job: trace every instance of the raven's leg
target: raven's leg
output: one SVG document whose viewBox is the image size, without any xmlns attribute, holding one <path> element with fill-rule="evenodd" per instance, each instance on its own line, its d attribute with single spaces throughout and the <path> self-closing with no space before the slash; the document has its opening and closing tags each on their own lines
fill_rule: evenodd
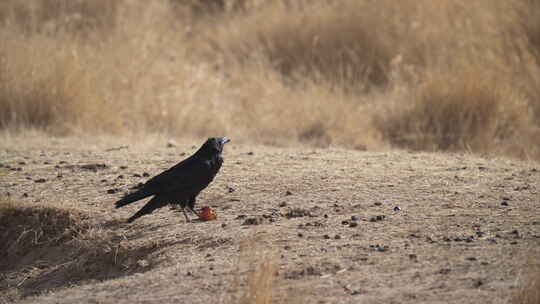
<svg viewBox="0 0 540 304">
<path fill-rule="evenodd" d="M 138 218 L 144 215 L 152 213 L 154 210 L 162 207 L 166 205 L 167 205 L 167 200 L 164 198 L 159 196 L 155 196 L 142 208 L 126 221 L 129 223 L 132 222 Z"/>
<path fill-rule="evenodd" d="M 194 214 L 194 215 L 199 216 L 199 214 L 194 210 L 196 201 L 196 196 L 194 196 L 190 198 L 187 204 L 187 206 L 188 210 Z"/>
<path fill-rule="evenodd" d="M 182 211 L 186 219 L 186 222 L 190 222 L 191 221 L 188 216 L 184 207 L 182 207 Z"/>
<path fill-rule="evenodd" d="M 193 209 L 195 204 L 196 198 L 196 196 L 192 196 L 194 197 L 189 198 L 189 200 L 185 201 L 181 204 L 183 212 L 187 222 L 190 222 L 190 220 L 186 212 L 186 209 L 191 212 L 198 217 L 198 215 Z"/>
</svg>

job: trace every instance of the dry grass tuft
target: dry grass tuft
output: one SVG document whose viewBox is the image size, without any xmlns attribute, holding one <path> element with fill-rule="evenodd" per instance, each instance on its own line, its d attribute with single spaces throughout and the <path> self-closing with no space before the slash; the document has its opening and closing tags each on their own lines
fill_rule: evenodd
<svg viewBox="0 0 540 304">
<path fill-rule="evenodd" d="M 512 301 L 513 304 L 540 304 L 540 265 L 537 258 L 538 254 L 531 257 L 526 267 L 522 283 L 518 291 L 516 291 Z"/>
<path fill-rule="evenodd" d="M 212 16 L 216 14 L 222 14 L 226 12 L 243 10 L 254 4 L 252 3 L 258 1 L 242 0 L 169 0 L 173 8 L 185 14 L 186 11 L 193 14 L 199 18 L 208 15 Z"/>
<path fill-rule="evenodd" d="M 68 33 L 85 36 L 108 31 L 110 28 L 115 26 L 115 20 L 118 10 L 119 1 L 95 0 L 91 1 L 81 0 L 64 0 L 25 2 L 14 0 L 5 0 L 0 3 L 0 24 L 15 27 L 25 33 L 39 33 L 51 35 Z"/>
<path fill-rule="evenodd" d="M 29 205 L 3 200 L 0 203 L 0 248 L 2 253 L 0 266 L 4 279 L 0 286 L 0 291 L 6 295 L 0 299 L 12 301 L 71 284 L 92 280 L 104 280 L 150 269 L 153 262 L 147 258 L 149 254 L 158 249 L 157 244 L 152 243 L 134 246 L 128 243 L 122 235 L 99 227 L 91 223 L 89 216 L 77 211 L 37 205 Z"/>
<path fill-rule="evenodd" d="M 276 268 L 275 264 L 271 261 L 263 259 L 248 275 L 247 280 L 247 287 L 245 292 L 240 299 L 239 303 L 246 304 L 250 303 L 263 304 L 268 304 L 272 303 L 275 296 L 275 291 L 273 290 Z"/>
<path fill-rule="evenodd" d="M 240 243 L 239 254 L 235 279 L 233 296 L 231 303 L 249 304 L 253 303 L 258 304 L 287 303 L 305 303 L 307 296 L 306 287 L 294 286 L 289 283 L 285 284 L 279 278 L 279 270 L 276 252 L 265 244 L 264 235 L 260 235 L 244 240 Z"/>
<path fill-rule="evenodd" d="M 521 26 L 520 30 L 524 33 L 528 41 L 530 46 L 533 50 L 533 54 L 540 64 L 540 1 L 536 0 L 530 0 L 526 1 L 519 3 L 518 11 L 520 18 L 519 26 Z"/>
<path fill-rule="evenodd" d="M 58 134 L 64 134 L 72 132 L 74 128 L 88 128 L 92 126 L 97 130 L 102 129 L 108 124 L 114 124 L 113 118 L 106 116 L 112 112 L 103 95 L 103 89 L 99 86 L 103 85 L 97 74 L 87 73 L 88 66 L 87 49 L 83 48 L 76 42 L 67 43 L 59 50 L 56 44 L 64 42 L 38 36 L 22 39 L 15 34 L 11 35 L 4 32 L 4 48 L 0 49 L 0 82 L 0 128 L 36 128 L 48 130 Z M 10 49 L 17 49 L 17 52 L 5 52 Z M 100 124 L 94 126 L 95 122 L 101 120 Z"/>
<path fill-rule="evenodd" d="M 235 17 L 227 23 L 228 27 L 216 35 L 208 36 L 228 54 L 239 62 L 251 62 L 263 59 L 283 75 L 287 81 L 300 82 L 310 80 L 324 86 L 338 87 L 345 90 L 364 91 L 372 86 L 383 86 L 389 83 L 388 72 L 390 62 L 395 51 L 385 45 L 380 33 L 372 30 L 379 17 L 373 10 L 377 10 L 378 6 L 367 5 L 367 3 L 334 5 L 309 3 L 312 5 L 280 4 L 275 4 L 256 10 L 244 17 Z M 262 18 L 265 22 L 261 23 Z"/>
<path fill-rule="evenodd" d="M 411 102 L 401 106 L 397 106 L 387 115 L 378 120 L 377 124 L 383 135 L 394 145 L 420 150 L 437 151 L 469 151 L 483 153 L 496 151 L 531 157 L 538 157 L 538 149 L 529 150 L 528 144 L 522 145 L 516 138 L 533 137 L 531 125 L 534 125 L 531 111 L 524 100 L 513 90 L 507 85 L 493 86 L 494 83 L 502 83 L 489 78 L 485 80 L 485 75 L 473 69 L 460 71 L 450 75 L 435 75 L 418 88 Z M 513 149 L 505 151 L 501 149 Z"/>
<path fill-rule="evenodd" d="M 277 266 L 270 252 L 262 249 L 260 244 L 254 237 L 244 241 L 240 245 L 240 254 L 238 263 L 237 275 L 235 285 L 235 289 L 239 291 L 239 298 L 233 300 L 234 303 L 249 304 L 247 303 L 266 304 L 276 303 L 276 298 L 275 281 L 277 273 Z"/>
<path fill-rule="evenodd" d="M 72 239 L 89 228 L 83 224 L 84 215 L 53 207 L 17 205 L 14 202 L 2 200 L 0 203 L 0 229 L 2 232 L 0 235 L 0 252 L 2 253 L 1 260 L 5 263 L 4 267 L 10 264 L 9 261 L 20 257 L 39 247 L 57 245 Z"/>
</svg>

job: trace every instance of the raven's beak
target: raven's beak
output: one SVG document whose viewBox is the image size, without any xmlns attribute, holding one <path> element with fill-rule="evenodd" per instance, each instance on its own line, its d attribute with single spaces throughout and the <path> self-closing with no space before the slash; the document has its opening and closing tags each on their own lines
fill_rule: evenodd
<svg viewBox="0 0 540 304">
<path fill-rule="evenodd" d="M 224 136 L 221 140 L 222 145 L 231 141 L 229 138 L 225 137 Z"/>
</svg>

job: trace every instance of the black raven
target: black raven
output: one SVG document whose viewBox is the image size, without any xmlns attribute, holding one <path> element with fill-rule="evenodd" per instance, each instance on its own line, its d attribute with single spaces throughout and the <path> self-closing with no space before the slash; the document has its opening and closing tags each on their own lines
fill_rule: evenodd
<svg viewBox="0 0 540 304">
<path fill-rule="evenodd" d="M 210 184 L 222 166 L 223 160 L 222 155 L 224 144 L 231 140 L 226 137 L 219 138 L 209 138 L 193 155 L 167 170 L 149 180 L 135 192 L 126 195 L 114 204 L 118 208 L 150 196 L 155 196 L 148 203 L 131 217 L 126 221 L 129 223 L 144 215 L 152 213 L 156 209 L 160 208 L 169 204 L 180 205 L 187 221 L 190 221 L 185 209 L 195 214 L 194 209 L 197 195 Z"/>
</svg>

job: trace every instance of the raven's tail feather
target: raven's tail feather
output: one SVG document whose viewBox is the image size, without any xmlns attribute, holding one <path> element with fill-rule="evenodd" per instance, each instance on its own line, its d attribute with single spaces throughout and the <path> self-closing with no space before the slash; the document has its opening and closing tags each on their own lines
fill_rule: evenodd
<svg viewBox="0 0 540 304">
<path fill-rule="evenodd" d="M 140 217 L 151 213 L 155 210 L 164 206 L 167 205 L 167 200 L 159 196 L 157 196 L 153 198 L 143 207 L 127 220 L 128 223 L 131 223 Z"/>
<path fill-rule="evenodd" d="M 132 223 L 134 221 L 138 218 L 142 216 L 143 215 L 141 215 L 137 213 L 135 214 L 129 218 L 128 218 L 126 222 L 128 223 Z"/>
<path fill-rule="evenodd" d="M 140 190 L 126 195 L 121 199 L 119 200 L 115 203 L 115 207 L 118 208 L 147 197 L 152 195 L 155 193 L 152 193 L 143 189 Z"/>
</svg>

